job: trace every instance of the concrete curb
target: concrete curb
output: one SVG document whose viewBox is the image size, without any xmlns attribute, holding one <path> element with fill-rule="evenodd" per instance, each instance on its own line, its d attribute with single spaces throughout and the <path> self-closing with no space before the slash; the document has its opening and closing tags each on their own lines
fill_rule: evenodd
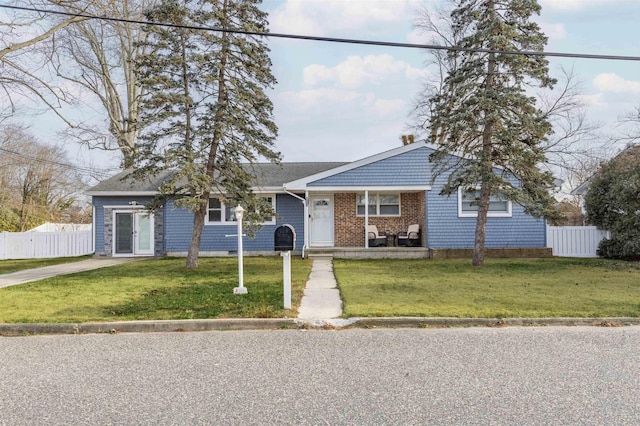
<svg viewBox="0 0 640 426">
<path fill-rule="evenodd" d="M 492 318 L 400 317 L 382 317 L 378 318 L 314 319 L 307 320 L 282 318 L 258 319 L 213 319 L 191 320 L 158 320 L 82 323 L 78 324 L 64 323 L 44 324 L 40 323 L 0 324 L 0 336 L 55 335 L 65 334 L 136 333 L 253 330 L 312 329 L 388 328 L 435 328 L 458 327 L 510 327 L 533 326 L 592 326 L 609 327 L 636 326 L 640 325 L 640 318 L 631 317 L 615 318 L 508 318 L 502 319 Z"/>
</svg>

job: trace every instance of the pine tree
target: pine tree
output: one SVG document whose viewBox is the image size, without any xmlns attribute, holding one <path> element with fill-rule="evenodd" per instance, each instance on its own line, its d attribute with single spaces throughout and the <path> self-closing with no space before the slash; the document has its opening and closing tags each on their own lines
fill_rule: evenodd
<svg viewBox="0 0 640 426">
<path fill-rule="evenodd" d="M 216 32 L 192 28 L 211 27 L 238 31 L 267 32 L 266 14 L 257 7 L 259 0 L 164 0 L 148 13 L 147 18 L 154 22 L 170 24 L 174 26 L 148 26 L 153 52 L 142 58 L 139 65 L 147 95 L 143 101 L 142 132 L 138 176 L 156 174 L 165 169 L 174 170 L 172 177 L 161 186 L 159 199 L 174 198 L 176 205 L 188 208 L 194 212 L 193 232 L 187 258 L 187 268 L 197 267 L 199 249 L 209 198 L 212 192 L 219 193 L 229 205 L 254 206 L 260 202 L 250 189 L 256 178 L 240 162 L 254 163 L 260 158 L 279 163 L 280 156 L 273 147 L 277 129 L 272 119 L 272 104 L 264 91 L 277 83 L 270 71 L 271 61 L 263 38 L 226 31 Z M 261 214 L 269 212 L 270 206 L 261 205 Z"/>
<path fill-rule="evenodd" d="M 548 172 L 542 172 L 538 166 L 546 161 L 542 144 L 552 132 L 551 125 L 536 105 L 536 99 L 526 93 L 527 87 L 534 85 L 551 88 L 555 82 L 548 74 L 548 61 L 543 56 L 505 53 L 523 51 L 543 51 L 547 39 L 536 23 L 531 20 L 532 14 L 539 14 L 541 9 L 536 0 L 458 0 L 451 16 L 454 30 L 463 32 L 456 47 L 469 50 L 453 50 L 448 53 L 450 60 L 456 63 L 444 81 L 444 91 L 429 98 L 432 114 L 430 118 L 431 141 L 439 146 L 431 159 L 440 165 L 440 172 L 450 172 L 448 180 L 441 193 L 445 195 L 455 194 L 460 186 L 467 192 L 480 187 L 480 196 L 475 202 L 478 206 L 473 259 L 473 265 L 482 266 L 484 259 L 485 233 L 491 195 L 500 195 L 523 206 L 526 212 L 535 216 L 554 216 L 554 201 L 550 194 L 554 177 Z M 462 155 L 466 160 L 452 164 L 450 154 Z"/>
</svg>

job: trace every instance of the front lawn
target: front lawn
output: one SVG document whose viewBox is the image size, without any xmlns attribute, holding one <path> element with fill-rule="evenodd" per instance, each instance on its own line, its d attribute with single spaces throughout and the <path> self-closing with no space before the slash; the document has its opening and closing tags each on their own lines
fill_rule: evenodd
<svg viewBox="0 0 640 426">
<path fill-rule="evenodd" d="M 5 274 L 18 271 L 42 267 L 55 265 L 59 264 L 75 262 L 92 258 L 89 256 L 82 256 L 80 257 L 65 257 L 57 258 L 35 259 L 5 260 L 0 260 L 0 274 Z"/>
<path fill-rule="evenodd" d="M 238 286 L 237 258 L 200 258 L 198 270 L 190 271 L 185 268 L 185 259 L 153 259 L 114 266 L 0 289 L 0 322 L 10 323 L 115 321 L 120 320 L 216 318 L 247 317 L 251 318 L 284 317 L 295 317 L 311 267 L 311 261 L 298 258 L 292 258 L 292 310 L 283 310 L 283 282 L 282 261 L 280 257 L 244 258 L 244 284 L 248 291 L 248 295 L 233 295 L 233 288 Z"/>
<path fill-rule="evenodd" d="M 640 264 L 596 259 L 553 258 L 549 259 L 487 259 L 483 268 L 472 268 L 469 259 L 441 260 L 334 260 L 334 269 L 343 300 L 345 317 L 402 316 L 496 318 L 519 317 L 640 317 Z"/>
</svg>

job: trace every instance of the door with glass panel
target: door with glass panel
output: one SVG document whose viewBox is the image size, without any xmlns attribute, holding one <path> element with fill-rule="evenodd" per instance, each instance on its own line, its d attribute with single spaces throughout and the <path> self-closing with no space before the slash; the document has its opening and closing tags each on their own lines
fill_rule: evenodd
<svg viewBox="0 0 640 426">
<path fill-rule="evenodd" d="M 114 255 L 131 255 L 136 256 L 153 255 L 153 248 L 154 244 L 153 235 L 153 215 L 147 212 L 115 212 L 114 249 Z"/>
<path fill-rule="evenodd" d="M 310 231 L 310 247 L 332 247 L 334 244 L 334 220 L 333 195 L 311 196 L 309 201 Z"/>
</svg>

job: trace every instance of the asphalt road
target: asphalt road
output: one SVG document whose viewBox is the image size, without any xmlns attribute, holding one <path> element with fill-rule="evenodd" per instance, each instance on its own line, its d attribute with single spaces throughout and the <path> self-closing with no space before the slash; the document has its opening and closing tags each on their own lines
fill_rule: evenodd
<svg viewBox="0 0 640 426">
<path fill-rule="evenodd" d="M 534 328 L 490 328 L 305 331 L 293 330 L 263 331 L 0 337 L 0 425 L 104 425 L 277 424 L 314 425 L 447 424 L 578 425 L 640 424 L 640 327 L 603 328 L 587 327 L 542 327 Z"/>
</svg>

